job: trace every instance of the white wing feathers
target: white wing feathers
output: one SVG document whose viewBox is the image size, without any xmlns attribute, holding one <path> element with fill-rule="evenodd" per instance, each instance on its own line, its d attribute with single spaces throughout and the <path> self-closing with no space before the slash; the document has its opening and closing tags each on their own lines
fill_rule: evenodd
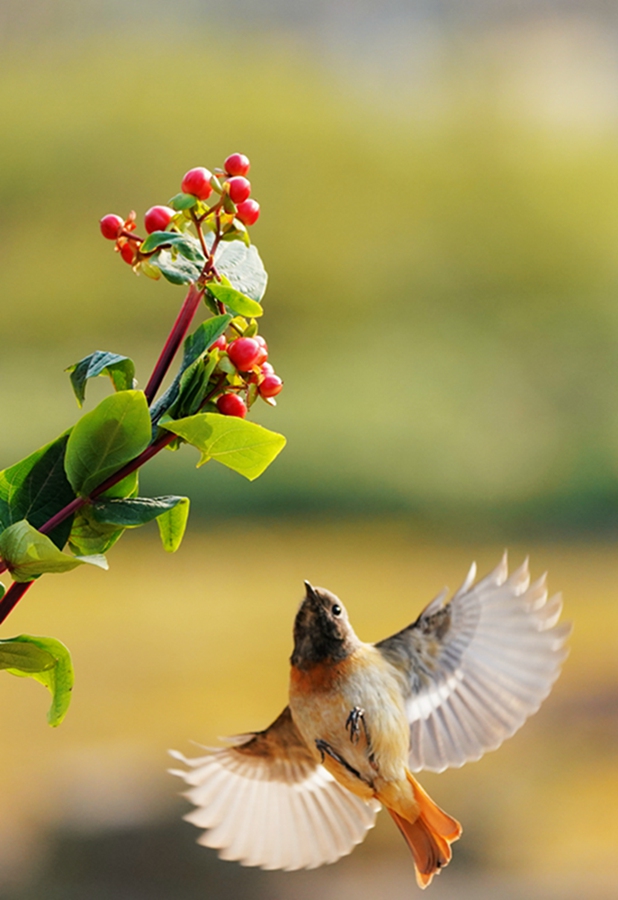
<svg viewBox="0 0 618 900">
<path fill-rule="evenodd" d="M 188 759 L 174 751 L 172 755 L 188 766 L 189 770 L 172 770 L 192 786 L 184 795 L 198 807 L 184 818 L 205 830 L 197 842 L 218 849 L 220 858 L 240 861 L 243 865 L 274 869 L 297 870 L 334 862 L 363 840 L 368 829 L 373 827 L 379 803 L 367 804 L 339 785 L 325 769 L 315 761 L 302 741 L 287 709 L 266 732 L 248 736 L 232 747 L 214 751 L 200 758 Z"/>
<path fill-rule="evenodd" d="M 571 625 L 556 625 L 563 605 L 559 594 L 548 600 L 544 576 L 531 585 L 527 561 L 508 578 L 506 553 L 497 568 L 474 586 L 475 566 L 450 602 L 445 604 L 445 593 L 433 600 L 414 624 L 377 645 L 385 657 L 404 674 L 407 691 L 406 709 L 410 725 L 410 768 L 414 771 L 425 769 L 439 771 L 477 759 L 512 735 L 539 706 L 550 691 L 568 651 L 563 647 Z"/>
</svg>

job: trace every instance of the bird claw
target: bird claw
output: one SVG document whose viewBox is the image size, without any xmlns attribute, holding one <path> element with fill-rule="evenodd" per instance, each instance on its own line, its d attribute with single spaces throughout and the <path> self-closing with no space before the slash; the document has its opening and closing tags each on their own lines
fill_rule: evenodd
<svg viewBox="0 0 618 900">
<path fill-rule="evenodd" d="M 367 742 L 369 742 L 367 728 L 364 716 L 365 712 L 361 707 L 355 706 L 350 712 L 345 724 L 345 728 L 350 731 L 350 739 L 352 743 L 358 743 L 360 736 L 360 723 L 362 723 Z"/>
</svg>

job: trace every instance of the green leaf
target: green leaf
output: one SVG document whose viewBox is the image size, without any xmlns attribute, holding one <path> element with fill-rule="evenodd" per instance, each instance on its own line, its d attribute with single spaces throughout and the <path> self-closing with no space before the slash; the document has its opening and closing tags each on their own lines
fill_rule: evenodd
<svg viewBox="0 0 618 900">
<path fill-rule="evenodd" d="M 155 425 L 165 412 L 169 411 L 179 396 L 182 377 L 186 370 L 201 357 L 224 332 L 233 318 L 229 315 L 217 315 L 200 324 L 194 333 L 187 337 L 183 346 L 183 359 L 178 373 L 172 384 L 156 403 L 151 408 L 151 418 Z"/>
<path fill-rule="evenodd" d="M 91 556 L 73 557 L 60 551 L 48 537 L 31 526 L 25 519 L 4 530 L 0 536 L 0 554 L 6 563 L 15 582 L 28 582 L 45 573 L 63 573 L 85 563 L 96 565 L 102 568 L 107 568 L 107 562 L 103 556 Z"/>
<path fill-rule="evenodd" d="M 174 258 L 167 250 L 162 250 L 158 255 L 150 258 L 150 263 L 158 268 L 166 279 L 173 284 L 182 285 L 196 282 L 200 276 L 202 267 L 193 263 L 181 256 Z"/>
<path fill-rule="evenodd" d="M 145 240 L 140 247 L 141 253 L 150 253 L 158 248 L 171 246 L 181 255 L 191 262 L 199 263 L 203 266 L 205 262 L 205 258 L 199 243 L 192 235 L 186 233 L 157 231 L 150 234 Z"/>
<path fill-rule="evenodd" d="M 181 367 L 182 372 L 192 363 L 205 353 L 220 336 L 224 333 L 232 319 L 232 315 L 219 315 L 208 319 L 199 325 L 195 332 L 189 335 L 186 339 L 183 346 L 183 359 Z"/>
<path fill-rule="evenodd" d="M 208 288 L 209 292 L 212 294 L 229 309 L 238 314 L 249 317 L 258 317 L 263 314 L 263 310 L 260 304 L 231 287 L 217 283 L 209 283 Z"/>
<path fill-rule="evenodd" d="M 47 717 L 48 723 L 53 727 L 58 726 L 64 718 L 69 707 L 74 680 L 73 666 L 68 648 L 57 639 L 27 635 L 21 635 L 11 639 L 0 641 L 0 669 L 5 669 L 11 674 L 22 677 L 30 677 L 47 687 L 52 696 L 52 701 Z"/>
<path fill-rule="evenodd" d="M 180 211 L 192 208 L 197 204 L 198 198 L 193 195 L 180 192 L 169 200 L 169 206 L 176 211 Z"/>
<path fill-rule="evenodd" d="M 54 441 L 46 445 L 12 466 L 0 472 L 0 528 L 3 529 L 25 518 L 36 528 L 41 526 L 75 498 L 75 494 L 66 476 L 64 468 L 64 456 L 70 432 L 66 432 Z M 65 544 L 72 525 L 71 516 L 48 535 L 60 549 Z"/>
<path fill-rule="evenodd" d="M 92 504 L 92 511 L 94 518 L 97 522 L 124 527 L 138 527 L 151 521 L 169 512 L 179 505 L 187 501 L 185 497 L 171 495 L 152 498 L 145 498 L 113 499 L 99 502 Z"/>
<path fill-rule="evenodd" d="M 138 270 L 148 277 L 154 280 L 159 280 L 161 276 L 161 271 L 155 266 L 146 260 L 143 260 L 139 263 Z"/>
<path fill-rule="evenodd" d="M 89 378 L 104 375 L 109 376 L 116 391 L 128 390 L 133 388 L 134 384 L 135 368 L 133 361 L 127 357 L 104 351 L 96 351 L 65 370 L 71 373 L 70 378 L 78 404 L 81 408 L 85 399 L 85 391 L 86 383 Z"/>
<path fill-rule="evenodd" d="M 73 526 L 69 538 L 69 548 L 77 557 L 104 554 L 122 537 L 125 529 L 110 525 L 100 523 L 96 521 L 90 506 L 86 505 L 76 514 Z"/>
<path fill-rule="evenodd" d="M 105 554 L 120 538 L 126 529 L 98 522 L 94 517 L 91 505 L 87 504 L 80 509 L 76 514 L 69 538 L 69 548 L 71 552 L 79 556 L 97 554 Z M 109 499 L 135 497 L 138 492 L 138 472 L 135 471 L 101 495 L 99 499 L 102 502 Z"/>
<path fill-rule="evenodd" d="M 186 528 L 189 512 L 190 502 L 188 497 L 180 497 L 178 503 L 170 509 L 157 517 L 157 522 L 163 546 L 166 552 L 175 552 L 179 547 L 182 541 Z"/>
<path fill-rule="evenodd" d="M 256 247 L 252 245 L 248 247 L 241 241 L 237 240 L 232 242 L 220 244 L 215 254 L 215 262 L 218 273 L 228 278 L 232 286 L 241 293 L 255 301 L 261 301 L 266 289 L 268 277 Z M 205 238 L 208 249 L 212 247 L 214 236 L 209 233 Z"/>
<path fill-rule="evenodd" d="M 258 478 L 281 451 L 287 442 L 282 435 L 270 431 L 252 422 L 233 416 L 225 416 L 214 413 L 203 413 L 163 424 L 162 427 L 178 435 L 201 451 L 202 456 L 197 466 L 202 465 L 211 458 L 238 472 L 250 480 Z"/>
<path fill-rule="evenodd" d="M 191 415 L 197 412 L 208 392 L 210 375 L 212 371 L 212 366 L 207 369 L 203 360 L 198 358 L 181 376 L 178 398 L 167 414 L 173 418 Z"/>
<path fill-rule="evenodd" d="M 147 401 L 142 391 L 129 390 L 119 392 L 106 398 L 92 411 L 83 416 L 74 427 L 68 440 L 65 461 L 65 469 L 69 480 L 76 493 L 87 496 L 108 477 L 139 455 L 149 444 L 151 437 L 151 424 Z"/>
<path fill-rule="evenodd" d="M 26 673 L 39 672 L 53 667 L 55 662 L 54 657 L 47 651 L 33 644 L 21 641 L 19 638 L 0 640 L 0 670 L 17 668 Z"/>
</svg>

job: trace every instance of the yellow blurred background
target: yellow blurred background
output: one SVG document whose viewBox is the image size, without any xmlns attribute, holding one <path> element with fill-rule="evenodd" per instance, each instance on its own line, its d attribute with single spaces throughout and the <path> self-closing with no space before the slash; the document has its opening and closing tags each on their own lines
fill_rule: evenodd
<svg viewBox="0 0 618 900">
<path fill-rule="evenodd" d="M 422 778 L 430 792 L 465 825 L 451 865 L 429 889 L 435 898 L 610 898 L 616 893 L 618 634 L 616 526 L 618 503 L 618 29 L 615 14 L 602 2 L 351 2 L 177 0 L 176 4 L 0 0 L 0 314 L 3 403 L 0 466 L 8 465 L 68 427 L 78 414 L 63 368 L 98 348 L 133 356 L 143 386 L 184 293 L 182 289 L 134 277 L 98 233 L 99 217 L 167 202 L 191 165 L 217 166 L 232 150 L 249 154 L 254 192 L 264 211 L 252 234 L 271 276 L 262 328 L 285 386 L 276 411 L 262 406 L 256 418 L 288 436 L 288 448 L 254 485 L 212 464 L 196 472 L 194 451 L 164 455 L 143 472 L 142 493 L 188 493 L 193 499 L 189 536 L 175 557 L 161 552 L 152 529 L 129 535 L 110 554 L 110 573 L 83 571 L 41 579 L 3 627 L 4 638 L 22 632 L 53 635 L 70 645 L 76 667 L 75 698 L 65 723 L 53 732 L 45 723 L 46 695 L 40 684 L 0 676 L 0 900 L 151 900 L 408 897 L 415 889 L 411 859 L 390 822 L 380 821 L 363 846 L 333 868 L 288 875 L 245 870 L 193 845 L 198 831 L 179 821 L 187 807 L 166 770 L 165 751 L 266 725 L 284 705 L 292 621 L 305 577 L 340 594 L 362 639 L 376 640 L 410 622 L 444 584 L 456 589 L 474 557 L 484 573 L 509 545 L 513 565 L 530 552 L 533 575 L 547 569 L 575 627 L 565 671 L 540 713 L 498 752 L 461 770 Z M 88 410 L 109 389 L 102 379 L 89 387 Z"/>
</svg>

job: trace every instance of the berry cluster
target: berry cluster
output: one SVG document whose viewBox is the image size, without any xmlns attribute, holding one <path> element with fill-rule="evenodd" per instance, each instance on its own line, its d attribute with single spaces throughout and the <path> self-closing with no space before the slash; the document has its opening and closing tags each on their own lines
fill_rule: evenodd
<svg viewBox="0 0 618 900">
<path fill-rule="evenodd" d="M 263 337 L 255 333 L 252 337 L 242 335 L 229 340 L 223 335 L 212 346 L 220 352 L 219 370 L 228 373 L 229 383 L 215 402 L 220 413 L 244 418 L 249 408 L 258 396 L 274 406 L 274 397 L 282 390 L 283 383 L 280 377 L 276 375 L 273 367 L 268 361 L 268 347 Z M 255 329 L 255 323 L 251 323 L 247 331 Z M 237 327 L 238 319 L 232 324 Z"/>
<path fill-rule="evenodd" d="M 131 265 L 136 264 L 139 245 L 144 240 L 132 234 L 136 228 L 136 214 L 133 210 L 125 220 L 115 214 L 109 214 L 100 219 L 100 229 L 103 236 L 108 239 L 116 242 L 116 249 L 120 254 L 124 261 Z"/>
<path fill-rule="evenodd" d="M 256 224 L 260 214 L 260 204 L 250 197 L 252 185 L 246 177 L 250 168 L 250 161 L 243 153 L 233 153 L 225 159 L 223 169 L 215 168 L 214 174 L 204 167 L 196 167 L 189 170 L 184 176 L 181 183 L 181 192 L 169 201 L 170 205 L 155 205 L 144 214 L 144 225 L 147 233 L 172 231 L 185 232 L 192 224 L 202 230 L 210 230 L 227 239 L 245 236 L 247 227 Z M 116 248 L 125 262 L 136 268 L 159 251 L 143 252 L 139 247 L 145 240 L 136 235 L 135 211 L 126 220 L 115 214 L 109 214 L 100 219 L 100 230 L 104 237 L 116 242 Z M 141 268 L 146 274 L 157 277 L 147 265 Z M 211 207 L 205 203 L 214 193 L 216 201 Z"/>
<path fill-rule="evenodd" d="M 105 215 L 99 222 L 103 237 L 116 242 L 116 249 L 127 263 L 151 277 L 169 276 L 169 260 L 163 265 L 157 257 L 163 250 L 182 255 L 193 265 L 198 258 L 199 264 L 191 281 L 203 292 L 208 306 L 215 314 L 225 314 L 225 305 L 208 292 L 208 285 L 222 280 L 215 263 L 215 253 L 221 240 L 241 239 L 248 243 L 247 227 L 256 223 L 260 213 L 259 204 L 251 198 L 251 185 L 247 177 L 250 167 L 249 159 L 241 153 L 233 153 L 225 159 L 222 170 L 215 168 L 214 173 L 203 167 L 195 167 L 186 172 L 181 182 L 181 192 L 171 199 L 168 205 L 154 205 L 144 215 L 144 225 L 149 238 L 137 237 L 134 211 L 126 220 L 115 214 Z M 265 340 L 257 332 L 257 322 L 237 315 L 230 323 L 227 336 L 223 335 L 210 347 L 209 356 L 214 362 L 207 398 L 220 413 L 244 418 L 249 408 L 259 396 L 269 405 L 276 405 L 275 399 L 284 385 L 268 360 L 268 348 Z M 214 237 L 209 247 L 203 234 L 209 230 Z"/>
</svg>

